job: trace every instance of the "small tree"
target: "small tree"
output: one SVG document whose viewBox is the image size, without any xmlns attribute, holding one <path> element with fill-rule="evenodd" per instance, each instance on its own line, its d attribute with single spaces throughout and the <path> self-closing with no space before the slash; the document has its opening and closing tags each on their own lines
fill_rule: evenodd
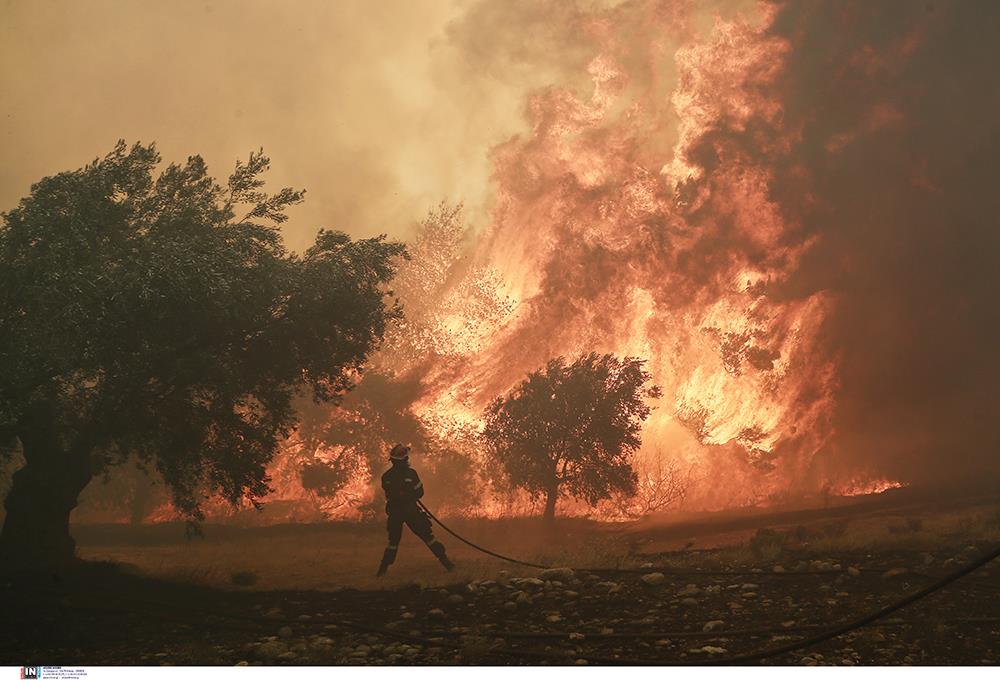
<svg viewBox="0 0 1000 680">
<path fill-rule="evenodd" d="M 660 397 L 661 391 L 657 386 L 646 386 L 652 377 L 644 369 L 644 361 L 633 357 L 619 359 L 612 355 L 591 353 L 567 365 L 563 357 L 553 359 L 541 370 L 533 372 L 509 393 L 494 400 L 486 409 L 483 439 L 488 454 L 506 475 L 512 486 L 524 489 L 535 498 L 544 495 L 546 502 L 544 516 L 548 521 L 554 517 L 557 499 L 563 494 L 595 503 L 619 493 L 632 494 L 636 489 L 637 477 L 631 465 L 631 456 L 639 447 L 641 425 L 652 411 L 644 399 Z"/>
<path fill-rule="evenodd" d="M 620 517 L 634 519 L 664 511 L 684 500 L 691 484 L 692 468 L 683 471 L 676 463 L 664 459 L 663 455 L 656 455 L 651 459 L 640 460 L 636 466 L 637 482 L 635 493 L 615 493 L 609 501 L 609 510 Z"/>
<path fill-rule="evenodd" d="M 81 169 L 42 179 L 0 225 L 0 444 L 13 441 L 26 458 L 5 501 L 7 513 L 0 540 L 0 553 L 35 559 L 68 559 L 74 554 L 67 521 L 80 493 L 94 475 L 131 457 L 154 465 L 172 491 L 177 508 L 199 519 L 199 494 L 212 489 L 231 501 L 256 501 L 268 491 L 265 467 L 297 419 L 292 398 L 305 391 L 318 401 L 333 401 L 347 390 L 400 308 L 387 300 L 385 286 L 404 247 L 379 238 L 353 241 L 344 233 L 320 231 L 314 244 L 300 256 L 285 251 L 279 229 L 287 207 L 302 200 L 302 192 L 285 189 L 271 196 L 261 190 L 268 159 L 260 152 L 237 166 L 225 187 L 215 183 L 198 155 L 153 176 L 160 159 L 153 146 L 119 144 L 111 154 Z"/>
</svg>

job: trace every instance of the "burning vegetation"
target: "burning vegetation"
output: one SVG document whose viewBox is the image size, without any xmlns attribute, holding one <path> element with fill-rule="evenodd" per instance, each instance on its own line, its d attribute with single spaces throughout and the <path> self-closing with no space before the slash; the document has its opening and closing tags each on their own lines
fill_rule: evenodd
<svg viewBox="0 0 1000 680">
<path fill-rule="evenodd" d="M 900 103 L 920 95 L 888 84 L 882 97 L 845 93 L 841 112 L 822 117 L 824 102 L 801 102 L 802 84 L 818 66 L 800 58 L 816 26 L 829 20 L 847 26 L 869 25 L 886 10 L 853 5 L 842 11 L 766 4 L 709 23 L 688 3 L 635 0 L 563 15 L 580 37 L 574 55 L 587 54 L 525 102 L 528 129 L 491 149 L 493 204 L 487 221 L 468 223 L 461 204 L 441 203 L 420 222 L 405 250 L 384 244 L 378 279 L 387 313 L 362 339 L 352 338 L 349 356 L 331 346 L 328 355 L 343 371 L 314 382 L 315 399 L 279 388 L 289 408 L 267 425 L 269 439 L 254 451 L 252 465 L 265 470 L 248 484 L 215 472 L 189 477 L 122 443 L 94 472 L 108 475 L 85 492 L 80 517 L 140 521 L 166 520 L 203 512 L 215 519 L 231 518 L 263 499 L 270 505 L 268 520 L 372 517 L 379 501 L 374 482 L 393 441 L 412 443 L 432 487 L 448 491 L 433 501 L 445 515 L 500 516 L 556 511 L 605 519 L 629 518 L 674 508 L 713 510 L 881 491 L 927 478 L 929 438 L 904 436 L 915 456 L 909 469 L 898 446 L 887 446 L 857 406 L 875 399 L 865 369 L 871 362 L 846 335 L 874 316 L 855 280 L 878 284 L 877 264 L 866 258 L 874 239 L 851 231 L 856 242 L 845 245 L 830 214 L 845 201 L 844 179 L 859 170 L 856 146 L 879 143 L 890 159 L 927 121 L 910 119 Z M 569 459 L 547 450 L 563 469 L 539 486 L 510 464 L 514 425 L 501 414 L 541 374 L 595 359 L 635 364 L 648 379 L 623 438 L 612 446 L 580 443 L 580 462 L 605 450 L 612 458 L 577 471 L 605 475 L 600 490 L 568 474 Z M 828 77 L 845 88 L 862 76 L 880 82 L 912 76 L 935 29 L 914 11 L 886 32 L 834 39 L 841 59 Z M 302 197 L 288 189 L 273 198 L 259 192 L 253 158 L 230 181 L 230 202 L 214 187 L 215 208 L 177 192 L 161 196 L 158 221 L 183 210 L 230 211 L 236 202 L 251 205 L 247 218 L 211 217 L 250 229 L 254 220 L 280 224 L 282 207 Z M 157 197 L 172 182 L 181 188 L 210 181 L 198 162 L 170 169 L 152 185 L 128 187 L 113 179 L 102 210 L 133 210 L 133 193 Z M 906 181 L 932 196 L 948 183 L 923 159 L 913 159 Z M 62 390 L 87 391 L 114 376 L 52 367 Z M 242 428 L 269 412 L 256 398 L 231 396 Z M 910 330 L 920 329 L 912 296 L 901 293 L 901 303 L 885 304 Z M 16 253 L 16 228 L 31 202 L 8 215 L 4 247 Z M 258 227 L 263 250 L 285 257 L 273 227 Z M 328 233 L 300 262 L 347 246 Z M 243 439 L 222 436 L 206 424 L 205 442 L 241 450 Z M 872 351 L 898 374 L 907 358 L 888 358 L 887 342 L 874 341 Z M 978 322 L 959 307 L 955 333 L 971 338 Z M 962 282 L 949 267 L 932 268 L 944 290 Z M 964 417 L 950 409 L 942 415 L 945 431 L 956 432 Z M 910 216 L 901 209 L 882 215 L 886 224 Z M 569 406 L 561 418 L 578 423 L 582 410 Z M 15 395 L 4 402 L 5 418 L 20 408 Z M 15 370 L 7 382 L 38 387 Z M 331 338 L 321 334 L 306 338 L 316 350 Z M 115 151 L 122 174 L 131 156 Z M 884 420 L 886 430 L 918 428 Z M 209 408 L 208 396 L 191 393 L 191 399 Z M 930 349 L 918 341 L 913 352 L 926 357 Z M 827 103 L 840 95 L 832 88 L 822 90 Z M 977 380 L 963 400 L 980 394 Z"/>
<path fill-rule="evenodd" d="M 613 486 L 620 502 L 598 504 L 595 495 L 567 498 L 567 511 L 609 518 L 634 515 L 637 508 L 664 509 L 684 497 L 689 508 L 718 509 L 814 495 L 838 480 L 833 470 L 813 463 L 830 439 L 837 384 L 837 355 L 819 344 L 819 334 L 837 299 L 825 289 L 790 297 L 777 291 L 795 277 L 816 239 L 803 228 L 801 207 L 781 204 L 774 198 L 775 167 L 789 161 L 797 132 L 787 127 L 776 85 L 789 53 L 789 42 L 772 34 L 773 11 L 719 23 L 704 34 L 695 33 L 688 16 L 662 3 L 626 3 L 614 9 L 577 19 L 593 47 L 585 91 L 554 85 L 532 95 L 527 107 L 531 130 L 493 150 L 495 201 L 490 225 L 465 225 L 461 206 L 440 205 L 421 223 L 391 285 L 405 310 L 342 403 L 333 408 L 301 403 L 303 424 L 285 443 L 270 469 L 273 502 L 288 507 L 280 516 L 357 517 L 370 513 L 376 496 L 371 481 L 393 441 L 409 441 L 448 493 L 444 511 L 491 515 L 531 512 L 535 502 L 489 461 L 479 437 L 489 403 L 551 360 L 573 361 L 594 351 L 643 359 L 657 390 L 642 431 L 627 455 L 628 484 Z M 640 15 L 656 23 L 658 39 L 632 41 L 626 29 Z M 662 493 L 664 483 L 672 489 L 666 502 L 649 497 Z"/>
</svg>

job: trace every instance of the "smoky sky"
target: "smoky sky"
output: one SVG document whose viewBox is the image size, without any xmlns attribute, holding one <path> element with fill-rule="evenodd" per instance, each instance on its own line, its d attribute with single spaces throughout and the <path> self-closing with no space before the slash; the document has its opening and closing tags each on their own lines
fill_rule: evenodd
<svg viewBox="0 0 1000 680">
<path fill-rule="evenodd" d="M 202 154 L 215 177 L 226 176 L 237 159 L 262 146 L 272 159 L 269 184 L 307 189 L 306 203 L 293 209 L 285 233 L 292 248 L 306 247 L 319 227 L 338 228 L 360 237 L 380 233 L 405 238 L 416 221 L 441 200 L 464 201 L 472 218 L 485 216 L 489 201 L 489 148 L 522 130 L 525 93 L 571 70 L 584 53 L 573 33 L 572 3 L 536 2 L 473 3 L 462 0 L 418 0 L 403 2 L 329 1 L 187 0 L 165 3 L 104 0 L 83 3 L 60 0 L 3 0 L 0 4 L 0 85 L 4 101 L 0 135 L 5 161 L 0 168 L 0 210 L 9 210 L 43 176 L 79 167 L 112 149 L 116 140 L 156 142 L 165 161 L 183 162 L 188 155 Z"/>
<path fill-rule="evenodd" d="M 1000 153 L 1000 89 L 995 70 L 1000 58 L 1000 5 L 993 2 L 929 2 L 889 1 L 841 3 L 792 2 L 781 10 L 773 31 L 791 42 L 791 52 L 780 83 L 786 126 L 801 133 L 797 147 L 777 176 L 773 193 L 819 239 L 790 286 L 776 294 L 799 295 L 827 289 L 840 297 L 826 330 L 825 345 L 841 360 L 832 457 L 876 465 L 887 474 L 915 482 L 996 476 L 1000 467 L 1000 431 L 996 426 L 1000 377 L 1000 315 L 997 296 L 1000 291 L 1000 193 L 997 188 Z"/>
</svg>

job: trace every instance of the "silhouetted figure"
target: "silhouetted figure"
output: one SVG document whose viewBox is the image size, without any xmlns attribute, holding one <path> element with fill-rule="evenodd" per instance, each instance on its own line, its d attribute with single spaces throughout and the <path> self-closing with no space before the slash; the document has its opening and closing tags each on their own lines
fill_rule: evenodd
<svg viewBox="0 0 1000 680">
<path fill-rule="evenodd" d="M 423 486 L 415 470 L 409 466 L 408 456 L 410 448 L 401 444 L 396 444 L 389 454 L 393 466 L 382 475 L 381 484 L 386 496 L 388 543 L 376 576 L 383 576 L 389 567 L 395 560 L 402 534 L 404 522 L 424 542 L 449 572 L 454 568 L 453 563 L 448 559 L 444 545 L 435 539 L 429 517 L 418 507 L 417 502 L 424 494 Z"/>
</svg>

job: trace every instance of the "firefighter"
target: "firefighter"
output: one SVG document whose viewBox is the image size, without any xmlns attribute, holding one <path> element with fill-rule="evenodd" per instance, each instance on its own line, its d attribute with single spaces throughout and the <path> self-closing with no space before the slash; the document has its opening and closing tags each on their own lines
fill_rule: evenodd
<svg viewBox="0 0 1000 680">
<path fill-rule="evenodd" d="M 408 454 L 411 448 L 397 443 L 390 452 L 391 467 L 382 475 L 381 484 L 386 496 L 388 543 L 376 576 L 382 577 L 395 559 L 405 523 L 423 541 L 448 571 L 454 570 L 454 565 L 447 557 L 445 547 L 434 537 L 430 519 L 418 506 L 416 501 L 424 495 L 423 486 L 416 471 L 409 466 Z"/>
</svg>

